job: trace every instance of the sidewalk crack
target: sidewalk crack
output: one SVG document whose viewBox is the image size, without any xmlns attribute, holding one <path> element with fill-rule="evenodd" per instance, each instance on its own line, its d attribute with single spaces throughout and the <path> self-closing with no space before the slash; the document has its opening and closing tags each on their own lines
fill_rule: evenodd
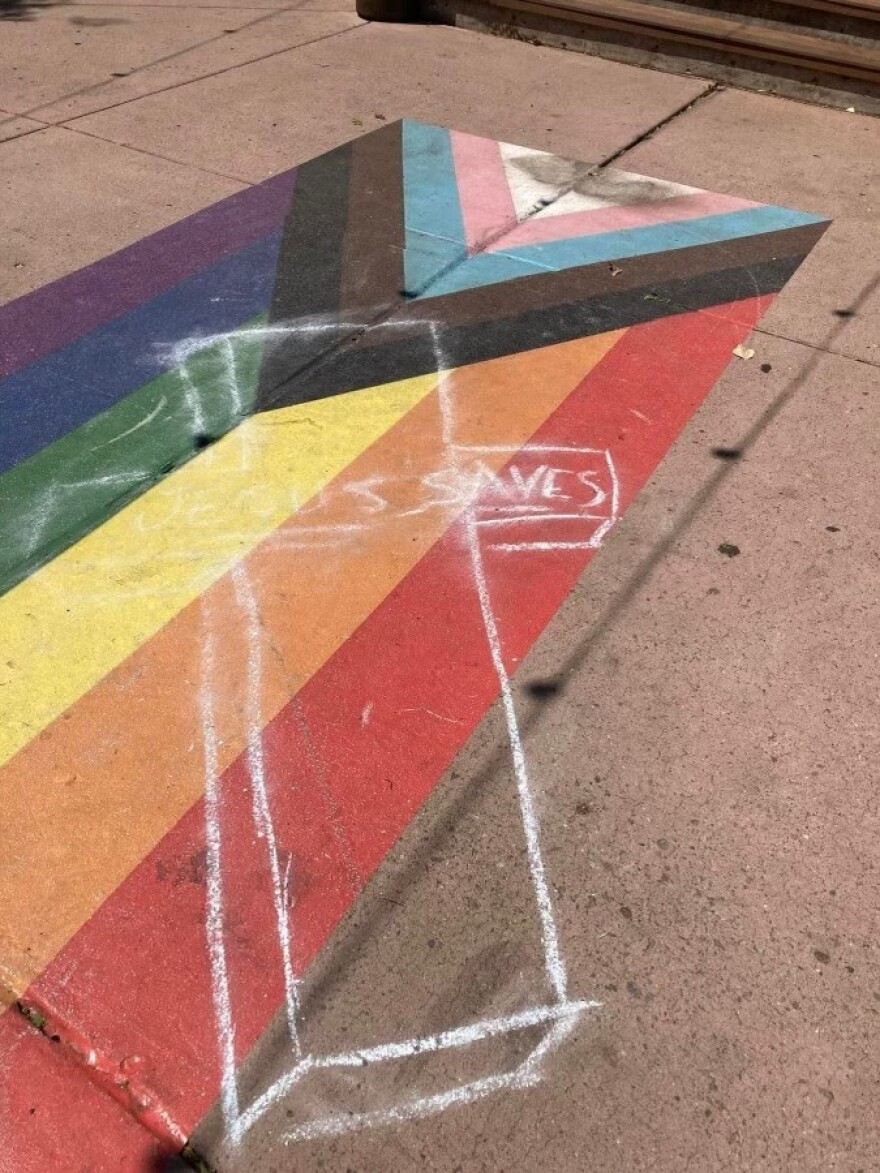
<svg viewBox="0 0 880 1173">
<path fill-rule="evenodd" d="M 169 1158 L 176 1155 L 192 1164 L 193 1151 L 184 1132 L 177 1126 L 154 1092 L 149 1088 L 138 1071 L 138 1063 L 134 1057 L 119 1060 L 96 1049 L 87 1038 L 66 1023 L 39 999 L 29 996 L 13 1003 L 12 1009 L 22 1017 L 33 1030 L 63 1050 L 64 1054 L 76 1064 L 88 1080 L 119 1104 L 121 1108 L 157 1139 L 167 1150 Z M 210 1173 L 208 1166 L 203 1162 L 192 1167 Z"/>
<path fill-rule="evenodd" d="M 846 361 L 852 361 L 875 368 L 880 367 L 880 359 L 865 358 L 836 349 L 822 343 L 817 343 L 801 338 L 795 338 L 771 329 L 761 326 L 753 326 L 752 331 L 763 335 L 806 347 Z"/>
<path fill-rule="evenodd" d="M 724 91 L 726 87 L 720 83 L 710 82 L 706 89 L 674 110 L 668 115 L 637 135 L 595 167 L 596 173 L 611 165 L 638 146 L 654 137 L 657 133 L 716 94 Z"/>
<path fill-rule="evenodd" d="M 178 81 L 145 93 L 134 95 L 81 114 L 51 125 L 74 130 L 79 130 L 73 124 L 80 120 L 117 109 L 123 106 L 217 77 L 229 72 L 262 62 L 289 52 L 293 52 L 332 38 L 354 32 L 368 26 L 355 24 L 343 29 L 338 29 L 292 45 L 287 45 L 263 54 L 211 71 Z M 290 10 L 286 8 L 271 10 L 269 16 L 276 17 Z M 235 32 L 250 28 L 255 22 L 251 22 Z M 45 109 L 48 104 L 43 104 L 39 109 Z"/>
</svg>

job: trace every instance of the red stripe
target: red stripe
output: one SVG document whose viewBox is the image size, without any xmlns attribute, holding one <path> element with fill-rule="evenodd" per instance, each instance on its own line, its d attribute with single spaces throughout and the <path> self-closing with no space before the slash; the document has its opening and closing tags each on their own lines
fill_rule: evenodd
<svg viewBox="0 0 880 1173">
<path fill-rule="evenodd" d="M 125 1109 L 84 1077 L 81 1065 L 65 1055 L 63 1048 L 40 1035 L 11 1009 L 0 1017 L 0 1168 L 11 1173 L 146 1173 L 164 1168 L 169 1151 Z"/>
<path fill-rule="evenodd" d="M 300 969 L 308 964 L 498 694 L 460 525 L 456 524 L 263 733 L 279 846 L 292 854 L 296 956 Z M 140 1103 L 148 1087 L 187 1133 L 218 1095 L 219 1066 L 204 929 L 205 814 L 201 803 L 192 808 L 81 930 L 31 989 L 27 997 L 86 1037 L 99 1053 L 137 1069 Z M 620 476 L 622 509 L 632 499 L 725 366 L 732 350 L 765 305 L 757 300 L 633 327 L 532 438 L 534 443 L 611 448 Z M 254 839 L 245 767 L 240 760 L 224 774 L 222 825 L 228 959 L 239 1058 L 254 1043 L 283 998 L 264 846 Z M 486 553 L 486 570 L 507 663 L 512 671 L 568 593 L 591 554 L 581 549 L 517 555 Z M 371 719 L 365 724 L 361 714 L 372 703 Z"/>
</svg>

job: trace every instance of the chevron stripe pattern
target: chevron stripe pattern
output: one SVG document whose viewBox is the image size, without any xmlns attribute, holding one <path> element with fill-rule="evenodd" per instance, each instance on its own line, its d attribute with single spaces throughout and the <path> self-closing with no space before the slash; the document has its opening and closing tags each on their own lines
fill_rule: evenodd
<svg viewBox="0 0 880 1173">
<path fill-rule="evenodd" d="M 270 317 L 281 328 L 265 360 L 257 404 L 262 408 L 309 399 L 437 369 L 439 344 L 444 366 L 454 367 L 760 294 L 777 293 L 825 229 L 819 217 L 607 169 L 597 174 L 584 164 L 425 124 L 405 122 L 383 128 L 300 169 L 297 198 L 287 222 Z"/>
<path fill-rule="evenodd" d="M 217 1053 L 217 962 L 204 937 L 212 900 L 224 890 L 223 923 L 246 927 L 222 941 L 233 1027 L 224 1061 L 240 1063 L 286 996 L 285 977 L 306 969 L 499 694 L 498 658 L 511 675 L 742 341 L 828 226 L 818 217 L 572 160 L 408 120 L 385 126 L 1 308 L 0 412 L 0 677 L 6 716 L 0 735 L 0 994 L 38 1007 L 50 1030 L 96 1060 L 96 1072 L 172 1148 L 217 1100 L 223 1075 Z M 477 533 L 485 582 L 478 598 L 461 553 Z M 281 858 L 293 872 L 293 896 L 282 919 L 273 899 Z M 486 646 L 485 598 L 491 598 L 497 646 Z M 16 1032 L 0 1014 L 0 1056 Z M 137 1053 L 137 1072 L 119 1065 Z"/>
</svg>

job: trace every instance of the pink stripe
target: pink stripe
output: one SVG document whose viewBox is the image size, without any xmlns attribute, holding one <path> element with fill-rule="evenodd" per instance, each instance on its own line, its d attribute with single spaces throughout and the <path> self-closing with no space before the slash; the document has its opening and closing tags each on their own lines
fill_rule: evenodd
<svg viewBox="0 0 880 1173">
<path fill-rule="evenodd" d="M 495 141 L 452 130 L 450 136 L 464 229 L 469 251 L 473 253 L 484 247 L 486 242 L 508 228 L 516 225 L 516 216 L 501 157 L 499 144 Z"/>
<path fill-rule="evenodd" d="M 755 202 L 719 194 L 706 192 L 647 203 L 615 206 L 551 216 L 533 218 L 516 226 L 491 246 L 496 250 L 506 250 L 516 246 L 532 244 L 578 236 L 590 235 L 678 220 L 686 220 L 712 214 L 742 210 L 758 206 Z"/>
</svg>

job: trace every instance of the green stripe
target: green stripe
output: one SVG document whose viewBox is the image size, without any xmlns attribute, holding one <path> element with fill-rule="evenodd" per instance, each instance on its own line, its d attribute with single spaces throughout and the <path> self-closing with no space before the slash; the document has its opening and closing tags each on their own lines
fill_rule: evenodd
<svg viewBox="0 0 880 1173">
<path fill-rule="evenodd" d="M 253 410 L 261 359 L 260 334 L 237 334 L 197 351 L 181 367 L 158 376 L 91 420 L 0 476 L 0 593 L 5 592 L 191 458 L 199 449 L 227 432 Z M 264 314 L 243 324 L 243 330 L 264 324 Z"/>
</svg>

